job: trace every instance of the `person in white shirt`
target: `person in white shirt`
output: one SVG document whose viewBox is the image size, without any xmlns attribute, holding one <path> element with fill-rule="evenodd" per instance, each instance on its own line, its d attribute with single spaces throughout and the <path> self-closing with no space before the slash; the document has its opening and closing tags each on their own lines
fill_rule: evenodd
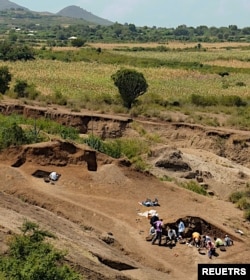
<svg viewBox="0 0 250 280">
<path fill-rule="evenodd" d="M 49 178 L 53 181 L 57 181 L 60 176 L 61 175 L 56 172 L 52 172 L 49 174 Z"/>
<path fill-rule="evenodd" d="M 175 244 L 177 240 L 177 238 L 176 231 L 173 229 L 169 229 L 168 232 L 168 237 L 171 242 L 174 241 Z"/>
</svg>

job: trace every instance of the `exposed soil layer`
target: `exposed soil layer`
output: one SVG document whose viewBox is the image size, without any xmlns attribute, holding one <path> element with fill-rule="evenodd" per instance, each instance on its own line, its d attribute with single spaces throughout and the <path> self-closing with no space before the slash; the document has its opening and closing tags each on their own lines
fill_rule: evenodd
<svg viewBox="0 0 250 280">
<path fill-rule="evenodd" d="M 249 154 L 250 132 L 199 126 L 181 123 L 166 123 L 140 119 L 135 119 L 147 133 L 158 133 L 162 140 L 145 158 L 152 167 L 148 173 L 134 171 L 126 160 L 116 160 L 95 151 L 86 146 L 58 140 L 20 147 L 13 147 L 0 153 L 0 247 L 2 253 L 7 250 L 7 241 L 10 235 L 20 232 L 19 228 L 25 219 L 31 220 L 55 234 L 58 238 L 51 241 L 56 247 L 68 251 L 67 262 L 89 279 L 181 279 L 197 279 L 197 263 L 243 263 L 249 261 L 250 237 L 250 225 L 243 217 L 243 212 L 228 201 L 228 195 L 233 191 L 243 188 L 250 179 L 250 159 Z M 196 248 L 179 243 L 174 247 L 152 245 L 146 241 L 150 226 L 146 213 L 152 209 L 156 210 L 166 226 L 176 226 L 176 222 L 181 218 L 185 221 L 187 239 L 195 229 L 201 233 L 223 238 L 228 233 L 236 242 L 224 252 L 218 250 L 218 256 L 210 260 L 207 256 L 199 254 Z M 131 126 L 131 118 L 120 126 L 120 117 L 116 120 L 114 115 L 110 119 L 106 115 L 94 124 L 97 134 L 101 135 L 104 122 L 110 128 L 110 123 L 115 124 L 116 135 L 141 137 Z M 174 181 L 179 180 L 185 182 L 195 179 L 215 195 L 202 196 L 180 187 Z M 143 206 L 137 203 L 156 196 L 161 206 L 153 208 Z M 46 183 L 42 178 L 53 170 L 61 174 L 59 181 Z M 189 166 L 189 170 L 180 168 L 184 164 L 178 164 L 178 169 L 168 168 L 171 159 L 174 163 L 182 161 Z M 159 180 L 165 176 L 176 180 L 165 181 Z M 67 113 L 68 123 L 73 123 L 74 113 L 71 122 L 69 113 Z M 166 165 L 157 166 L 156 162 L 169 163 Z M 237 229 L 243 230 L 243 235 L 236 234 Z M 61 114 L 57 108 L 57 117 Z M 34 107 L 31 111 L 36 112 Z"/>
</svg>

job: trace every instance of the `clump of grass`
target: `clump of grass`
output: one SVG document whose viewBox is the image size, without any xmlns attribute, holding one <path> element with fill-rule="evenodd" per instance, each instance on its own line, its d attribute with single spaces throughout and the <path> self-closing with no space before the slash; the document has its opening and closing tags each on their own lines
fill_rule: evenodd
<svg viewBox="0 0 250 280">
<path fill-rule="evenodd" d="M 244 197 L 244 192 L 242 191 L 236 191 L 238 192 L 234 192 L 229 196 L 229 200 L 233 203 L 236 203 L 237 202 L 242 198 Z"/>
<path fill-rule="evenodd" d="M 238 208 L 244 211 L 244 218 L 247 218 L 245 219 L 250 220 L 250 192 L 248 189 L 247 184 L 246 186 L 246 190 L 234 192 L 229 196 L 229 200 L 233 203 L 236 204 L 237 208 Z"/>
<path fill-rule="evenodd" d="M 172 182 L 174 179 L 166 175 L 164 175 L 159 179 L 162 181 Z"/>
<path fill-rule="evenodd" d="M 182 187 L 189 190 L 199 194 L 204 195 L 206 196 L 207 194 L 206 190 L 203 189 L 205 188 L 202 188 L 199 184 L 192 180 L 192 181 L 179 184 L 182 186 L 180 187 Z"/>
</svg>

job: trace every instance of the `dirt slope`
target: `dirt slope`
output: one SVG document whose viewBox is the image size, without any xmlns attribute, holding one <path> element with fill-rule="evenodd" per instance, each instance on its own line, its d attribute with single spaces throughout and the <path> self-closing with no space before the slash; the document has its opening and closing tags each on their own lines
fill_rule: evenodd
<svg viewBox="0 0 250 280">
<path fill-rule="evenodd" d="M 212 145 L 212 140 L 208 138 L 198 142 L 208 130 L 195 129 L 180 127 L 178 137 L 176 127 L 157 125 L 143 122 L 144 127 L 150 132 L 159 130 L 166 141 L 155 148 L 148 160 L 152 164 L 165 157 L 170 148 L 181 151 L 182 159 L 190 165 L 193 170 L 209 171 L 213 176 L 205 180 L 216 195 L 205 197 L 179 187 L 171 182 L 164 182 L 152 175 L 161 176 L 166 175 L 182 179 L 184 173 L 153 167 L 150 174 L 144 174 L 133 170 L 120 162 L 97 153 L 95 157 L 97 165 L 96 171 L 88 170 L 89 159 L 86 155 L 91 151 L 82 145 L 72 150 L 72 146 L 63 145 L 63 150 L 59 141 L 28 146 L 18 149 L 11 149 L 0 154 L 0 235 L 1 251 L 6 250 L 6 241 L 12 232 L 19 232 L 19 228 L 25 218 L 37 222 L 41 228 L 45 228 L 54 233 L 58 238 L 52 242 L 59 248 L 68 250 L 67 256 L 69 263 L 84 274 L 87 279 L 180 279 L 197 279 L 197 263 L 243 263 L 249 261 L 249 222 L 244 221 L 242 211 L 226 200 L 229 190 L 224 187 L 229 186 L 230 191 L 242 187 L 250 178 L 249 163 L 244 159 L 240 165 L 240 154 L 236 162 L 231 160 L 228 150 L 224 150 L 227 158 L 218 155 L 218 147 L 214 147 L 214 151 L 204 147 Z M 191 217 L 199 217 L 215 228 L 217 233 L 228 233 L 236 243 L 225 252 L 219 252 L 219 257 L 209 260 L 207 256 L 198 254 L 197 249 L 180 244 L 171 249 L 165 246 L 152 245 L 145 240 L 149 230 L 149 219 L 138 214 L 151 210 L 137 203 L 148 198 L 159 198 L 160 206 L 155 208 L 165 223 L 171 223 L 180 218 Z M 31 175 L 37 170 L 56 171 L 63 174 L 55 184 L 47 183 L 42 179 Z M 245 234 L 241 237 L 234 231 L 240 228 Z M 171 139 L 176 139 L 174 146 Z M 128 129 L 126 133 L 133 133 Z M 234 130 L 233 137 L 237 134 Z M 66 149 L 70 146 L 70 152 Z M 191 142 L 187 140 L 193 138 Z"/>
</svg>

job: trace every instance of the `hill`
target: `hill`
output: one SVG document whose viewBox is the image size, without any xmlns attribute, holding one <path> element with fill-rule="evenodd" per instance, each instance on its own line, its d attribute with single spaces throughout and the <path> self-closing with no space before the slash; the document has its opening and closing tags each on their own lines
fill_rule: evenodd
<svg viewBox="0 0 250 280">
<path fill-rule="evenodd" d="M 22 6 L 8 0 L 1 0 L 0 3 L 0 11 L 4 10 L 13 9 L 19 9 L 28 10 L 28 9 Z"/>
<path fill-rule="evenodd" d="M 30 20 L 34 20 L 39 17 L 40 21 L 44 16 L 44 20 L 48 20 L 48 23 L 52 23 L 56 21 L 57 23 L 61 22 L 60 18 L 66 22 L 67 22 L 71 23 L 74 19 L 77 20 L 82 20 L 81 24 L 82 23 L 85 22 L 85 24 L 91 24 L 89 23 L 100 25 L 111 25 L 114 23 L 110 21 L 99 17 L 79 7 L 73 5 L 65 8 L 55 14 L 47 12 L 39 12 L 31 11 L 25 7 L 23 6 L 18 5 L 13 2 L 6 0 L 1 0 L 0 3 L 0 11 L 13 10 L 13 14 L 17 9 L 17 17 L 27 18 L 26 20 L 30 18 Z M 23 10 L 23 12 L 28 12 L 28 14 L 23 13 L 22 15 L 20 14 Z M 5 22 L 6 24 L 8 21 L 8 17 L 6 17 Z M 71 21 L 70 21 L 64 18 L 68 18 L 72 19 Z M 75 24 L 79 23 L 79 21 L 74 21 Z M 35 15 L 31 16 L 31 14 L 32 13 Z"/>
<path fill-rule="evenodd" d="M 114 23 L 110 21 L 99 17 L 94 15 L 91 13 L 77 6 L 73 5 L 71 5 L 59 11 L 57 14 L 62 16 L 74 18 L 80 18 L 86 20 L 86 21 L 101 25 L 111 25 Z"/>
<path fill-rule="evenodd" d="M 249 158 L 238 157 L 236 165 L 230 157 L 234 158 L 231 135 L 235 139 L 249 139 L 249 131 L 231 131 L 222 128 L 213 132 L 210 127 L 205 127 L 183 124 L 174 124 L 138 119 L 145 130 L 162 132 L 164 141 L 152 151 L 149 159 L 151 163 L 161 160 L 169 149 L 179 149 L 185 160 L 192 168 L 210 172 L 212 176 L 204 177 L 204 181 L 209 184 L 209 188 L 215 192 L 215 196 L 202 196 L 178 186 L 175 182 L 161 181 L 158 176 L 165 169 L 155 167 L 147 174 L 132 169 L 126 161 L 113 159 L 86 146 L 53 139 L 49 142 L 10 148 L 0 153 L 0 212 L 0 243 L 1 252 L 5 252 L 7 248 L 6 242 L 12 234 L 20 232 L 19 228 L 25 219 L 34 221 L 57 236 L 53 243 L 56 247 L 67 251 L 67 261 L 88 279 L 94 280 L 121 279 L 125 280 L 158 279 L 197 279 L 197 263 L 247 263 L 249 256 L 249 244 L 250 223 L 243 219 L 242 212 L 227 200 L 227 196 L 223 195 L 223 190 L 235 189 L 250 179 Z M 174 225 L 180 217 L 184 220 L 188 230 L 185 235 L 189 238 L 191 231 L 197 229 L 203 234 L 223 236 L 227 233 L 234 239 L 234 246 L 227 248 L 226 252 L 218 251 L 218 256 L 210 260 L 206 255 L 199 254 L 196 248 L 177 243 L 176 247 L 162 246 L 152 246 L 146 239 L 149 229 L 149 221 L 144 214 L 151 209 L 137 203 L 156 196 L 159 200 L 160 206 L 154 208 L 163 219 L 165 226 Z M 228 142 L 224 147 L 227 158 L 216 156 L 213 143 L 216 131 L 221 136 L 228 135 Z M 102 124 L 110 127 L 114 121 L 115 115 L 104 115 L 95 126 L 102 130 Z M 61 174 L 60 179 L 53 183 L 44 181 L 43 173 L 55 171 Z M 129 125 L 124 132 L 124 136 L 140 137 Z M 57 107 L 54 116 L 65 116 L 66 111 Z M 68 112 L 67 120 L 75 122 L 75 115 Z M 240 229 L 245 233 L 241 236 L 236 233 L 235 229 Z M 97 169 L 90 168 L 92 163 L 97 164 Z M 82 116 L 88 116 L 88 112 L 82 111 Z M 244 172 L 244 177 L 240 176 L 239 171 Z M 31 111 L 35 112 L 38 108 L 33 107 Z M 246 149 L 245 154 L 250 152 Z M 173 171 L 171 176 L 175 176 Z M 27 108 L 23 111 L 28 112 Z"/>
</svg>

